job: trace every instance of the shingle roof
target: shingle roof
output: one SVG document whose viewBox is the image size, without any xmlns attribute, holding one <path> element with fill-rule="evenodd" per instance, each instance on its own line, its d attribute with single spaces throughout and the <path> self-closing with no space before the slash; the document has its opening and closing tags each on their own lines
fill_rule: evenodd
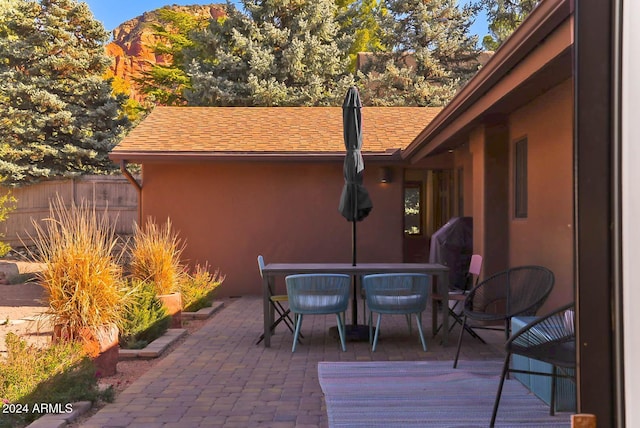
<svg viewBox="0 0 640 428">
<path fill-rule="evenodd" d="M 236 154 L 245 153 L 256 155 L 263 154 L 319 154 L 344 153 L 341 107 L 157 107 L 111 151 L 111 158 L 129 160 L 147 155 L 162 154 L 167 155 L 185 153 L 196 155 Z M 409 145 L 441 109 L 424 107 L 364 107 L 362 111 L 363 131 L 363 153 L 383 153 L 395 149 L 402 149 Z"/>
</svg>

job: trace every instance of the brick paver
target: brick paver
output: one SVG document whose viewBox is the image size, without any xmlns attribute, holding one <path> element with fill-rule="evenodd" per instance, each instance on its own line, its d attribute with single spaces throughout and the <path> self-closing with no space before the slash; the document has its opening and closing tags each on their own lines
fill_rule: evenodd
<svg viewBox="0 0 640 428">
<path fill-rule="evenodd" d="M 368 342 L 347 342 L 347 352 L 341 352 L 338 341 L 328 335 L 328 329 L 335 324 L 335 316 L 306 316 L 303 325 L 304 342 L 298 345 L 295 353 L 291 353 L 292 334 L 281 324 L 272 338 L 270 349 L 255 343 L 262 330 L 262 300 L 256 297 L 244 297 L 230 300 L 200 329 L 119 395 L 114 403 L 110 403 L 81 425 L 85 428 L 125 427 L 246 427 L 261 426 L 277 428 L 300 427 L 327 427 L 327 421 L 322 391 L 318 382 L 317 363 L 321 361 L 393 361 L 454 360 L 458 328 L 454 328 L 449 346 L 441 347 L 438 337 L 431 338 L 430 313 L 424 313 L 423 322 L 428 342 L 428 352 L 422 351 L 415 325 L 410 336 L 403 316 L 384 316 L 377 351 L 372 354 Z M 499 346 L 503 332 L 482 332 L 491 344 L 484 345 L 466 335 L 461 359 L 501 359 L 503 355 Z"/>
</svg>

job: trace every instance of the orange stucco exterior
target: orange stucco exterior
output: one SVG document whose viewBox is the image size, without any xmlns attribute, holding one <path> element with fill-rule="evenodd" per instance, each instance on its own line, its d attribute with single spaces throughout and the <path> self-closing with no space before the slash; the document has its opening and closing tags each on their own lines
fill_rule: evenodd
<svg viewBox="0 0 640 428">
<path fill-rule="evenodd" d="M 191 265 L 208 263 L 211 268 L 217 268 L 227 277 L 218 292 L 221 297 L 262 293 L 256 258 L 261 253 L 267 262 L 352 262 L 351 225 L 337 212 L 343 181 L 342 162 L 307 163 L 303 162 L 204 162 L 199 163 L 149 163 L 144 165 L 144 178 L 141 208 L 143 220 L 151 215 L 160 223 L 169 217 L 181 237 L 186 238 L 183 259 Z M 365 166 L 364 183 L 371 196 L 374 207 L 369 216 L 357 225 L 357 246 L 358 262 L 402 262 L 402 184 L 400 179 L 384 184 L 377 182 L 379 165 L 372 163 Z M 396 168 L 391 177 L 401 177 L 401 171 Z"/>
<path fill-rule="evenodd" d="M 573 80 L 567 80 L 513 113 L 509 118 L 511 150 L 510 159 L 513 159 L 513 144 L 517 138 L 526 136 L 528 143 L 528 217 L 524 219 L 515 219 L 512 214 L 509 224 L 509 265 L 517 265 L 531 263 L 549 267 L 555 273 L 556 283 L 553 292 L 549 299 L 549 309 L 574 299 L 574 230 L 573 223 L 574 207 L 573 184 Z M 513 201 L 513 178 L 510 182 L 510 213 L 514 212 Z"/>
<path fill-rule="evenodd" d="M 545 307 L 553 308 L 573 299 L 574 289 L 574 242 L 573 219 L 574 211 L 572 158 L 573 154 L 573 134 L 572 121 L 573 113 L 572 80 L 569 79 L 543 93 L 525 105 L 503 117 L 499 123 L 481 124 L 468 133 L 467 142 L 455 151 L 455 168 L 462 168 L 464 172 L 464 215 L 474 217 L 474 252 L 484 256 L 482 276 L 487 276 L 509 267 L 530 264 L 546 266 L 554 272 L 557 281 Z M 514 214 L 514 143 L 525 137 L 528 143 L 528 214 L 526 218 L 516 218 Z"/>
<path fill-rule="evenodd" d="M 462 215 L 473 217 L 474 252 L 483 255 L 482 278 L 510 267 L 529 264 L 546 266 L 554 272 L 556 281 L 554 289 L 541 312 L 552 309 L 575 299 L 575 262 L 574 191 L 573 80 L 571 74 L 571 51 L 574 22 L 567 10 L 555 8 L 550 2 L 536 12 L 538 21 L 527 21 L 528 27 L 506 43 L 478 74 L 424 130 L 402 155 L 414 165 L 445 151 L 454 152 L 454 170 L 463 172 L 456 176 L 456 189 L 462 189 Z M 515 214 L 515 143 L 523 138 L 527 140 L 526 198 L 528 206 L 527 217 L 517 218 Z M 545 42 L 535 43 L 530 40 L 537 37 Z M 549 27 L 542 32 L 540 22 Z"/>
</svg>

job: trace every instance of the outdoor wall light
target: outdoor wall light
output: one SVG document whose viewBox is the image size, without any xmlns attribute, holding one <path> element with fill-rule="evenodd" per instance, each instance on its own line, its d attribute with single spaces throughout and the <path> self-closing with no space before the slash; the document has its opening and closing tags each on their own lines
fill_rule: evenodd
<svg viewBox="0 0 640 428">
<path fill-rule="evenodd" d="M 380 167 L 378 171 L 378 176 L 380 184 L 381 183 L 389 183 L 392 181 L 391 176 L 391 169 L 387 167 Z"/>
</svg>

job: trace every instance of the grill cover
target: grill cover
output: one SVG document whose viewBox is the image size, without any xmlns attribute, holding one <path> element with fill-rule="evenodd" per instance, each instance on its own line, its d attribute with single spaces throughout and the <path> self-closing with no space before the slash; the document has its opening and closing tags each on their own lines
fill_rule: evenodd
<svg viewBox="0 0 640 428">
<path fill-rule="evenodd" d="M 430 248 L 429 259 L 429 263 L 438 263 L 449 267 L 450 288 L 459 289 L 463 290 L 467 288 L 467 274 L 473 250 L 473 228 L 472 217 L 453 217 L 432 235 Z"/>
</svg>

